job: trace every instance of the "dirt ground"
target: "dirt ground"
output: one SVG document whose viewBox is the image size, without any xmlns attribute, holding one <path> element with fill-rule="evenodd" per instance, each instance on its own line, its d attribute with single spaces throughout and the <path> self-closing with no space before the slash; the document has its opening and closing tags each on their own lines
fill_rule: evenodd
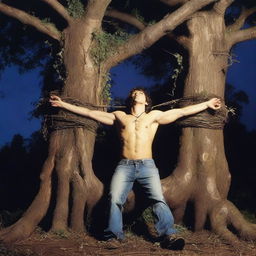
<svg viewBox="0 0 256 256">
<path fill-rule="evenodd" d="M 112 255 L 123 256 L 149 256 L 153 255 L 162 256 L 186 256 L 204 255 L 211 256 L 256 256 L 256 242 L 242 242 L 239 246 L 235 247 L 227 244 L 215 235 L 208 231 L 204 231 L 195 233 L 188 231 L 183 231 L 182 234 L 186 241 L 185 248 L 181 251 L 172 251 L 160 248 L 159 242 L 149 241 L 142 237 L 132 234 L 126 234 L 126 240 L 118 249 L 106 249 L 106 242 L 96 240 L 95 238 L 85 234 L 71 234 L 57 233 L 53 234 L 41 232 L 36 232 L 29 238 L 21 242 L 7 246 L 0 245 L 0 256 L 11 256 L 108 256 Z"/>
</svg>

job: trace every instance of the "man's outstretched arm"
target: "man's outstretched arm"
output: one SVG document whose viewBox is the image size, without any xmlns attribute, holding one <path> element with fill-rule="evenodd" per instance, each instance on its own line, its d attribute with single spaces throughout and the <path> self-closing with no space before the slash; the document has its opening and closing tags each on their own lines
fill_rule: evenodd
<svg viewBox="0 0 256 256">
<path fill-rule="evenodd" d="M 62 101 L 61 98 L 55 95 L 52 95 L 49 101 L 53 107 L 59 107 L 67 110 L 80 115 L 88 117 L 107 125 L 113 125 L 116 118 L 114 114 L 113 113 L 109 113 L 102 111 L 95 110 L 91 110 L 87 108 L 78 106 Z"/>
<path fill-rule="evenodd" d="M 208 108 L 210 108 L 214 110 L 220 109 L 221 107 L 221 100 L 217 98 L 213 98 L 209 100 L 202 103 L 197 104 L 188 106 L 183 108 L 174 109 L 163 112 L 160 112 L 159 115 L 157 115 L 156 121 L 160 124 L 168 124 L 173 122 L 182 117 L 191 115 L 196 114 Z"/>
</svg>

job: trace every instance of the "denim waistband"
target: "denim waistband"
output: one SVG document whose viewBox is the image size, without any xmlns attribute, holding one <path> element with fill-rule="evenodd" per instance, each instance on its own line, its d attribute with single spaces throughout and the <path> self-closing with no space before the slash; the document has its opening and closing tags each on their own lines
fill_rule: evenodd
<svg viewBox="0 0 256 256">
<path fill-rule="evenodd" d="M 138 163 L 143 164 L 147 162 L 154 162 L 154 160 L 150 158 L 151 159 L 138 159 L 134 160 L 130 159 L 121 159 L 119 163 L 120 164 L 125 164 L 129 165 L 140 164 Z"/>
</svg>

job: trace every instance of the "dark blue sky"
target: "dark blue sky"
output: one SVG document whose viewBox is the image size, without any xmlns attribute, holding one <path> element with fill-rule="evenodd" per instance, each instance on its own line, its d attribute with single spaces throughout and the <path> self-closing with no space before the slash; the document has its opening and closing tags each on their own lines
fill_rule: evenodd
<svg viewBox="0 0 256 256">
<path fill-rule="evenodd" d="M 14 134 L 18 133 L 27 138 L 29 137 L 32 132 L 40 129 L 40 121 L 34 118 L 30 119 L 30 112 L 33 108 L 32 103 L 38 101 L 40 94 L 40 83 L 39 71 L 37 70 L 20 75 L 16 67 L 11 67 L 6 69 L 1 78 L 0 83 L 0 147 L 6 143 L 10 142 Z M 233 53 L 238 56 L 235 58 L 241 63 L 234 63 L 229 69 L 227 81 L 238 89 L 244 90 L 249 96 L 250 103 L 244 107 L 244 112 L 242 118 L 242 120 L 246 125 L 249 130 L 256 129 L 256 44 L 256 40 L 241 43 L 234 48 Z M 114 84 L 112 89 L 114 96 L 125 97 L 130 89 L 131 88 L 137 86 L 149 86 L 154 84 L 155 82 L 139 74 L 139 72 L 130 64 L 123 64 L 112 69 Z"/>
</svg>

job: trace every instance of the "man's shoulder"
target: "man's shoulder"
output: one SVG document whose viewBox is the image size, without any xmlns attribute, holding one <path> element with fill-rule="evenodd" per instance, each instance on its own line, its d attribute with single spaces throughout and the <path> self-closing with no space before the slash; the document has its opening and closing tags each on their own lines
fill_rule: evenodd
<svg viewBox="0 0 256 256">
<path fill-rule="evenodd" d="M 163 111 L 157 110 L 153 110 L 151 111 L 147 114 L 154 116 L 158 115 L 162 113 L 163 113 Z"/>
<path fill-rule="evenodd" d="M 124 111 L 118 111 L 120 110 L 112 112 L 116 117 L 119 117 L 127 115 Z"/>
<path fill-rule="evenodd" d="M 162 113 L 164 111 L 156 110 L 152 110 L 148 113 Z"/>
<path fill-rule="evenodd" d="M 126 114 L 126 112 L 119 110 L 113 112 L 111 113 L 120 114 Z"/>
</svg>

